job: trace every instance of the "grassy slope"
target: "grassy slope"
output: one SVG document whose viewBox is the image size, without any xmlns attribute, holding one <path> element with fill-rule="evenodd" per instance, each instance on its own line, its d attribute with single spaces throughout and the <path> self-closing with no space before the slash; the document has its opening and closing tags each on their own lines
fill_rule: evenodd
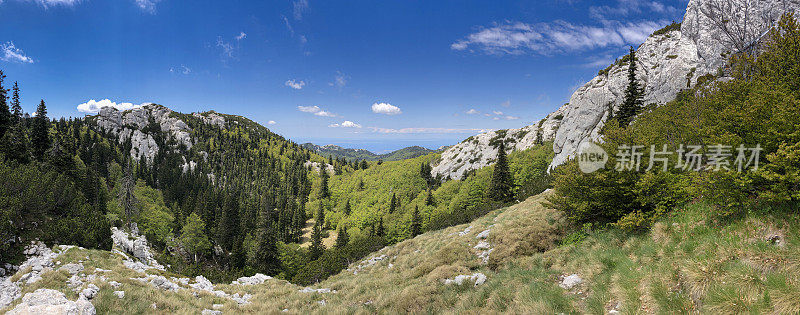
<svg viewBox="0 0 800 315">
<path fill-rule="evenodd" d="M 561 214 L 543 207 L 544 193 L 516 205 L 495 211 L 469 224 L 430 232 L 382 250 L 370 257 L 386 254 L 388 258 L 358 272 L 344 271 L 315 286 L 334 289 L 337 293 L 299 293 L 300 288 L 284 281 L 272 280 L 262 285 L 248 287 L 216 286 L 229 293 L 252 293 L 254 304 L 239 307 L 232 301 L 207 294 L 194 298 L 189 290 L 165 292 L 129 279 L 137 275 L 123 267 L 119 256 L 103 251 L 73 249 L 58 259 L 64 263 L 83 259 L 89 273 L 92 266 L 113 270 L 105 276 L 122 283 L 126 294 L 124 299 L 117 300 L 108 284 L 95 282 L 102 290 L 94 302 L 99 313 L 124 310 L 128 313 L 152 312 L 150 305 L 155 302 L 159 313 L 195 313 L 216 303 L 225 303 L 224 311 L 271 313 L 286 309 L 296 313 L 317 312 L 344 313 L 401 312 L 490 313 L 501 312 L 524 313 L 604 313 L 617 305 L 622 313 L 672 313 L 681 312 L 724 313 L 741 312 L 764 313 L 795 313 L 800 311 L 800 255 L 800 224 L 794 215 L 770 215 L 758 213 L 727 223 L 714 222 L 704 204 L 694 204 L 657 223 L 649 233 L 629 236 L 607 231 L 591 234 L 579 244 L 553 247 L 554 241 L 563 231 Z M 63 271 L 45 274 L 43 280 L 22 290 L 30 292 L 40 287 L 57 288 L 73 299 L 78 296 L 65 288 L 67 276 Z M 489 241 L 494 247 L 489 265 L 482 265 L 473 247 L 477 242 L 475 235 L 491 226 Z M 482 271 L 489 279 L 484 285 L 445 286 L 441 279 Z M 577 272 L 585 281 L 571 290 L 560 289 L 557 277 Z M 782 241 L 778 245 L 767 240 L 772 235 L 781 235 Z M 470 234 L 458 236 L 468 226 L 472 226 Z M 540 248 L 552 248 L 544 253 L 535 252 Z"/>
</svg>

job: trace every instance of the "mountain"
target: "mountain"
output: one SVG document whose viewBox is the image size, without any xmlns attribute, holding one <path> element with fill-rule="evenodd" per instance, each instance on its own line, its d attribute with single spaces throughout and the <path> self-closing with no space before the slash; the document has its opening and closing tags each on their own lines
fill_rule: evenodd
<svg viewBox="0 0 800 315">
<path fill-rule="evenodd" d="M 376 154 L 367 150 L 346 148 L 331 144 L 322 146 L 316 145 L 312 143 L 303 143 L 300 147 L 316 152 L 321 155 L 326 157 L 330 156 L 336 159 L 343 158 L 349 161 L 359 160 L 374 161 L 382 160 L 385 161 L 395 161 L 414 158 L 427 154 L 432 153 L 437 151 L 417 146 L 411 146 L 384 154 Z"/>
<path fill-rule="evenodd" d="M 742 49 L 755 49 L 759 41 L 783 13 L 800 10 L 800 1 L 785 1 L 691 0 L 688 4 L 683 22 L 675 23 L 653 33 L 637 49 L 637 79 L 644 85 L 645 105 L 662 105 L 674 99 L 682 91 L 708 80 L 730 80 L 724 76 L 724 64 L 731 51 Z M 489 165 L 496 156 L 496 141 L 505 141 L 508 151 L 523 150 L 543 141 L 553 141 L 553 149 L 556 155 L 550 165 L 551 169 L 564 163 L 573 156 L 581 143 L 602 141 L 600 133 L 610 113 L 616 110 L 623 100 L 628 81 L 627 72 L 629 61 L 623 58 L 598 72 L 597 76 L 576 90 L 568 102 L 536 124 L 513 130 L 502 130 L 476 135 L 442 153 L 442 159 L 433 166 L 433 175 L 458 179 L 466 172 Z"/>
</svg>

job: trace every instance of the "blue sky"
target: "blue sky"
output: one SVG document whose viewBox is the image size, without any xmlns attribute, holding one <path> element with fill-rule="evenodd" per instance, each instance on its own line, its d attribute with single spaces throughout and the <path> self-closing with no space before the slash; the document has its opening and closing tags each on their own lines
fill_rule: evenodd
<svg viewBox="0 0 800 315">
<path fill-rule="evenodd" d="M 627 44 L 639 45 L 652 31 L 682 17 L 687 0 L 636 0 L 446 1 L 358 1 L 280 0 L 268 1 L 84 0 L 0 0 L 0 65 L 10 81 L 20 81 L 25 110 L 33 111 L 40 98 L 46 100 L 51 116 L 81 116 L 107 104 L 123 108 L 154 101 L 181 112 L 213 110 L 246 116 L 297 142 L 331 143 L 381 151 L 417 144 L 433 148 L 457 142 L 482 130 L 516 128 L 534 123 L 567 101 L 573 90 L 626 51 Z"/>
</svg>

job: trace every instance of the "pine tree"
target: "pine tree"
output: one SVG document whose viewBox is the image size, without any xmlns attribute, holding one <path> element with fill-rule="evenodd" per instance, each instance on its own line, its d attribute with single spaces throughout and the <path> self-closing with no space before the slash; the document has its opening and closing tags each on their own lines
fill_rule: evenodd
<svg viewBox="0 0 800 315">
<path fill-rule="evenodd" d="M 394 212 L 396 210 L 397 206 L 397 199 L 395 194 L 393 193 L 392 197 L 390 202 L 389 211 L 390 214 Z"/>
<path fill-rule="evenodd" d="M 318 194 L 318 199 L 326 199 L 330 197 L 330 193 L 328 185 L 328 182 L 329 176 L 327 172 L 327 168 L 323 165 L 320 170 L 321 182 Z"/>
<path fill-rule="evenodd" d="M 12 128 L 6 133 L 0 141 L 1 149 L 7 158 L 23 163 L 28 163 L 30 160 L 30 150 L 29 152 L 30 143 L 28 138 L 27 131 L 22 122 L 21 121 L 14 124 Z"/>
<path fill-rule="evenodd" d="M 628 71 L 628 80 L 629 82 L 625 92 L 625 97 L 617 112 L 614 116 L 622 127 L 627 127 L 633 119 L 641 110 L 643 106 L 643 90 L 636 78 L 637 65 L 636 62 L 636 53 L 632 46 L 628 57 L 629 66 Z"/>
<path fill-rule="evenodd" d="M 15 121 L 17 122 L 21 120 L 23 116 L 23 111 L 21 105 L 19 89 L 17 82 L 15 82 L 13 87 L 12 100 L 12 105 L 11 110 Z"/>
<path fill-rule="evenodd" d="M 0 69 L 0 138 L 2 138 L 5 134 L 12 126 L 12 118 L 11 113 L 9 109 L 7 97 L 7 90 L 4 88 L 3 83 L 5 76 Z"/>
<path fill-rule="evenodd" d="M 270 213 L 271 210 L 266 208 L 262 208 L 259 215 L 257 247 L 256 252 L 255 261 L 250 264 L 252 265 L 262 272 L 268 274 L 274 274 L 280 266 L 280 262 L 277 248 L 275 231 Z"/>
<path fill-rule="evenodd" d="M 138 213 L 138 201 L 134 193 L 134 189 L 136 185 L 136 178 L 133 172 L 131 162 L 129 161 L 125 169 L 124 177 L 121 179 L 118 198 L 120 205 L 124 211 L 126 221 L 126 225 L 130 230 L 133 217 Z"/>
<path fill-rule="evenodd" d="M 489 196 L 492 200 L 505 203 L 508 202 L 513 201 L 514 197 L 513 190 L 514 185 L 512 176 L 510 172 L 506 155 L 504 142 L 501 141 L 498 146 L 498 154 L 489 189 Z"/>
<path fill-rule="evenodd" d="M 413 237 L 417 236 L 421 234 L 421 220 L 418 208 L 416 205 L 413 213 L 412 216 L 411 228 L 412 236 Z"/>
<path fill-rule="evenodd" d="M 316 220 L 315 224 L 319 224 L 321 229 L 324 229 L 325 223 L 325 216 L 324 207 L 322 203 L 320 202 L 317 212 L 316 216 Z"/>
<path fill-rule="evenodd" d="M 320 225 L 316 223 L 313 228 L 311 238 L 311 244 L 309 248 L 309 255 L 311 260 L 315 260 L 321 256 L 325 248 L 322 242 L 322 233 Z"/>
<path fill-rule="evenodd" d="M 206 226 L 202 219 L 193 211 L 187 219 L 181 231 L 180 241 L 186 251 L 194 257 L 194 261 L 197 262 L 197 255 L 204 253 L 211 249 L 211 244 L 205 233 Z"/>
<path fill-rule="evenodd" d="M 385 236 L 385 232 L 382 218 L 380 218 L 379 221 L 377 229 L 377 233 L 376 231 L 378 237 L 383 237 Z"/>
<path fill-rule="evenodd" d="M 431 189 L 429 188 L 427 191 L 426 199 L 425 200 L 425 204 L 428 206 L 433 206 L 435 202 L 433 196 Z"/>
<path fill-rule="evenodd" d="M 336 243 L 335 247 L 340 249 L 345 247 L 348 244 L 349 240 L 349 236 L 348 231 L 346 226 L 342 226 L 338 229 Z"/>
<path fill-rule="evenodd" d="M 349 198 L 346 202 L 344 209 L 344 211 L 345 215 L 349 216 L 351 213 L 351 208 L 350 201 Z"/>
<path fill-rule="evenodd" d="M 50 126 L 50 121 L 48 117 L 45 103 L 42 99 L 37 108 L 36 115 L 33 121 L 31 132 L 32 150 L 35 157 L 41 161 L 44 157 L 46 151 L 50 148 L 51 140 L 49 132 Z"/>
</svg>

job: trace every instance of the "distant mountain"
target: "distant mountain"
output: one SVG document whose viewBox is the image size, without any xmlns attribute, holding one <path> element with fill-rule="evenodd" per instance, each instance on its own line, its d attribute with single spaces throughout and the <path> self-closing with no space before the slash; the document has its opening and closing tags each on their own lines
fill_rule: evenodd
<svg viewBox="0 0 800 315">
<path fill-rule="evenodd" d="M 377 154 L 364 149 L 359 149 L 345 148 L 332 144 L 321 146 L 311 143 L 307 143 L 299 145 L 309 150 L 312 150 L 325 157 L 332 156 L 335 158 L 344 158 L 348 160 L 360 160 L 375 161 L 379 160 L 390 161 L 394 161 L 408 159 L 417 157 L 437 151 L 418 146 L 413 146 L 401 149 L 385 154 Z"/>
</svg>

